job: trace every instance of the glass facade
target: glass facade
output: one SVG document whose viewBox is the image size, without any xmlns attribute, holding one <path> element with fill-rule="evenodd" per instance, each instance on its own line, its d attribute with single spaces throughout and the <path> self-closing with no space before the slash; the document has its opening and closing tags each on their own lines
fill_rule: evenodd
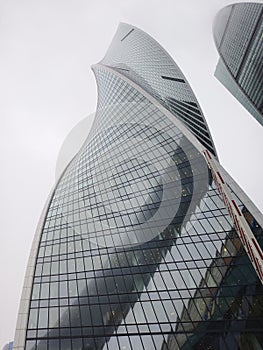
<svg viewBox="0 0 263 350">
<path fill-rule="evenodd" d="M 238 3 L 223 8 L 217 15 L 214 25 L 214 37 L 216 46 L 220 56 L 220 60 L 216 69 L 215 75 L 219 80 L 256 119 L 263 125 L 263 86 L 262 82 L 263 76 L 263 40 L 263 3 Z"/>
<path fill-rule="evenodd" d="M 183 74 L 164 50 L 151 37 L 134 27 L 122 23 L 105 58 L 93 68 L 98 86 L 98 108 L 92 129 L 82 148 L 65 170 L 52 192 L 36 241 L 35 255 L 31 253 L 32 265 L 32 279 L 25 284 L 30 292 L 21 312 L 25 316 L 18 326 L 14 349 L 39 350 L 80 350 L 153 349 L 157 350 L 194 349 L 261 349 L 263 345 L 263 290 L 262 285 L 244 249 L 229 211 L 221 197 L 203 153 L 206 149 L 217 155 L 210 137 L 208 128 L 195 97 Z M 229 184 L 233 199 L 260 245 L 262 245 L 262 217 L 260 213 L 255 214 L 242 198 L 242 193 Z M 203 125 L 193 133 L 193 125 L 199 121 Z M 145 45 L 141 60 L 139 53 Z M 173 109 L 171 101 L 178 107 Z M 155 51 L 157 58 L 153 60 Z"/>
</svg>

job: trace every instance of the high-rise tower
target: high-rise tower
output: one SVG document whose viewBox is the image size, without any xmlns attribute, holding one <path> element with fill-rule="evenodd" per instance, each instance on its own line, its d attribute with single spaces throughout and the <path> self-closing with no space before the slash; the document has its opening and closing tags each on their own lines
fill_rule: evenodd
<svg viewBox="0 0 263 350">
<path fill-rule="evenodd" d="M 55 185 L 47 202 L 34 239 L 25 280 L 17 324 L 14 349 L 38 350 L 119 349 L 203 349 L 207 348 L 222 349 L 256 348 L 263 345 L 262 326 L 262 231 L 263 219 L 261 214 L 218 162 L 215 148 L 207 125 L 198 103 L 186 79 L 176 64 L 160 45 L 145 33 L 131 25 L 121 24 L 104 59 L 93 67 L 98 86 L 98 103 L 95 121 L 86 141 Z"/>
<path fill-rule="evenodd" d="M 214 39 L 220 58 L 215 71 L 215 76 L 254 117 L 263 126 L 263 3 L 250 3 L 239 3 L 230 5 L 220 10 L 216 17 L 214 24 Z"/>
</svg>

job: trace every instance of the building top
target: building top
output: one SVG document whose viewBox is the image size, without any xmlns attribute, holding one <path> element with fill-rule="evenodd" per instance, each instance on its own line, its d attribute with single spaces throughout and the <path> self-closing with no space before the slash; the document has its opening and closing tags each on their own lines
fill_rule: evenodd
<svg viewBox="0 0 263 350">
<path fill-rule="evenodd" d="M 153 96 L 165 107 L 185 124 L 203 145 L 208 149 L 216 156 L 216 151 L 209 129 L 198 102 L 190 86 L 182 72 L 172 58 L 160 44 L 149 35 L 136 27 L 125 23 L 120 23 L 119 27 L 104 58 L 100 63 L 104 65 L 109 66 L 136 83 Z"/>
</svg>

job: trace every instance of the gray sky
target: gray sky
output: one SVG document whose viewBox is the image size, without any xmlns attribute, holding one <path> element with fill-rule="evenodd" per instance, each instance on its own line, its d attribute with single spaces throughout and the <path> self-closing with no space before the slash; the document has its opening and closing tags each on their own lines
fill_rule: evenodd
<svg viewBox="0 0 263 350">
<path fill-rule="evenodd" d="M 0 269 L 1 282 L 0 295 L 0 348 L 8 341 L 13 339 L 18 308 L 29 251 L 37 223 L 49 191 L 54 182 L 56 158 L 63 141 L 72 128 L 83 118 L 96 110 L 96 84 L 89 66 L 100 60 L 106 51 L 120 21 L 132 24 L 149 33 L 168 51 L 185 74 L 199 101 L 211 131 L 222 164 L 262 211 L 263 207 L 262 184 L 263 172 L 262 160 L 263 140 L 263 129 L 217 80 L 213 76 L 218 56 L 212 39 L 212 21 L 218 10 L 233 1 L 226 0 L 88 0 L 0 0 L 0 87 L 1 101 L 0 105 L 1 127 L 1 204 Z"/>
</svg>

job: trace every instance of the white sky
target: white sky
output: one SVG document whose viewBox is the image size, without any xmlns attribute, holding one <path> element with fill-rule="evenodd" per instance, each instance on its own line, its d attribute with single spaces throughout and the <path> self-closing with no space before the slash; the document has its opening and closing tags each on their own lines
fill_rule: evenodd
<svg viewBox="0 0 263 350">
<path fill-rule="evenodd" d="M 212 22 L 218 10 L 233 1 L 226 0 L 17 0 L 0 0 L 0 105 L 1 127 L 0 133 L 2 170 L 0 174 L 1 194 L 0 273 L 1 282 L 0 295 L 0 349 L 7 342 L 13 340 L 18 308 L 28 256 L 35 229 L 45 201 L 54 181 L 56 159 L 60 148 L 67 134 L 81 119 L 95 111 L 96 105 L 96 85 L 90 66 L 102 58 L 107 49 L 119 22 L 126 22 L 137 26 L 151 35 L 169 52 L 182 70 L 192 87 L 202 108 L 208 123 L 222 164 L 262 211 L 263 207 L 262 185 L 263 171 L 262 161 L 263 139 L 263 128 L 252 117 L 213 76 L 218 57 L 212 37 Z"/>
</svg>

